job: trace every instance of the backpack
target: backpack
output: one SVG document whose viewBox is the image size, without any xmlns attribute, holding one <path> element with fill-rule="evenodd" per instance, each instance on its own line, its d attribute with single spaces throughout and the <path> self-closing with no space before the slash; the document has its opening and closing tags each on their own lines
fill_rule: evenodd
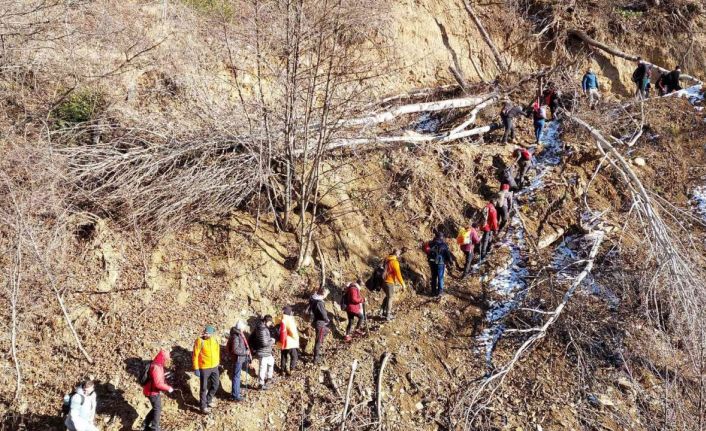
<svg viewBox="0 0 706 431">
<path fill-rule="evenodd" d="M 442 244 L 436 242 L 431 246 L 428 257 L 429 262 L 438 265 L 442 265 L 445 263 L 444 258 L 442 251 Z"/>
<path fill-rule="evenodd" d="M 340 302 L 340 306 L 342 310 L 346 310 L 348 305 L 348 299 L 349 289 L 346 289 L 346 290 L 342 296 Z"/>
<path fill-rule="evenodd" d="M 74 389 L 71 393 L 64 395 L 63 400 L 62 407 L 61 412 L 62 410 L 62 416 L 67 416 L 70 412 L 71 400 L 75 395 L 79 395 L 76 391 L 76 389 Z M 83 405 L 85 401 L 85 396 L 81 395 L 80 394 L 81 398 L 82 398 L 81 405 Z"/>
<path fill-rule="evenodd" d="M 150 369 L 151 370 L 152 361 L 143 361 L 138 376 L 138 383 L 142 386 L 146 385 L 151 379 Z"/>
</svg>

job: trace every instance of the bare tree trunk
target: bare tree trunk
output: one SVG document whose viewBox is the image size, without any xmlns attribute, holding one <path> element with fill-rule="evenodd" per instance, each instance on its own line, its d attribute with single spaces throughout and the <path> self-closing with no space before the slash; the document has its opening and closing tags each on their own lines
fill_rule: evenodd
<svg viewBox="0 0 706 431">
<path fill-rule="evenodd" d="M 508 68 L 506 64 L 495 45 L 490 36 L 485 29 L 482 23 L 471 5 L 469 0 L 463 0 L 463 4 L 466 10 L 474 22 L 482 37 L 486 43 L 490 48 L 500 72 L 504 73 L 508 73 Z"/>
</svg>

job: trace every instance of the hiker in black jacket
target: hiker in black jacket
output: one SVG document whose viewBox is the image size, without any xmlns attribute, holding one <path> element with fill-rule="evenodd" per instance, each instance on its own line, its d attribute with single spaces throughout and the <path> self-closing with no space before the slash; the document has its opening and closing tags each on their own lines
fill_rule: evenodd
<svg viewBox="0 0 706 431">
<path fill-rule="evenodd" d="M 241 371 L 245 370 L 246 372 L 252 357 L 247 339 L 244 333 L 245 323 L 239 320 L 235 326 L 231 328 L 230 335 L 227 346 L 227 350 L 234 360 L 233 381 L 231 394 L 232 400 L 241 402 L 242 398 L 240 393 Z"/>
<path fill-rule="evenodd" d="M 668 94 L 682 89 L 679 83 L 681 71 L 680 65 L 677 65 L 675 69 L 667 74 L 664 79 L 665 82 L 666 92 Z"/>
<path fill-rule="evenodd" d="M 434 296 L 439 297 L 443 294 L 444 288 L 444 282 L 445 268 L 447 264 L 451 263 L 453 258 L 441 232 L 437 232 L 434 239 L 424 247 L 430 267 L 431 273 L 431 295 Z"/>
<path fill-rule="evenodd" d="M 261 390 L 265 390 L 269 389 L 268 382 L 273 379 L 274 363 L 274 357 L 272 351 L 276 340 L 272 337 L 270 331 L 273 325 L 273 321 L 272 316 L 266 315 L 259 321 L 250 337 L 250 345 L 253 356 L 259 360 L 258 381 Z"/>
<path fill-rule="evenodd" d="M 504 133 L 502 139 L 502 144 L 506 144 L 509 140 L 514 142 L 515 135 L 515 131 L 513 122 L 513 118 L 522 114 L 523 112 L 522 107 L 513 106 L 511 102 L 507 101 L 500 112 L 501 121 L 503 125 L 504 129 Z"/>
<path fill-rule="evenodd" d="M 328 332 L 328 325 L 330 321 L 325 306 L 324 301 L 329 292 L 327 289 L 322 288 L 311 296 L 308 309 L 309 313 L 312 317 L 312 324 L 316 333 L 316 337 L 314 349 L 314 364 L 320 363 L 320 356 L 325 337 Z"/>
</svg>

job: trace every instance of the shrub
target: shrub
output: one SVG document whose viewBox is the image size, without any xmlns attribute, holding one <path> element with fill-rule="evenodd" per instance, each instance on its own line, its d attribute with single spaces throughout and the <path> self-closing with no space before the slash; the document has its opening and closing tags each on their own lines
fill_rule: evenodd
<svg viewBox="0 0 706 431">
<path fill-rule="evenodd" d="M 96 115 L 104 106 L 104 98 L 99 92 L 91 90 L 82 90 L 71 93 L 63 102 L 58 105 L 53 114 L 59 127 L 65 127 L 74 125 L 92 120 Z"/>
</svg>

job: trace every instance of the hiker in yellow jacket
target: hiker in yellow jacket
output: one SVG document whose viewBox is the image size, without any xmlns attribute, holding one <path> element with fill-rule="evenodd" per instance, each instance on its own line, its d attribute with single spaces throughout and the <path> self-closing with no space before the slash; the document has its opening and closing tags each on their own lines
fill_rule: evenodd
<svg viewBox="0 0 706 431">
<path fill-rule="evenodd" d="M 385 270 L 383 277 L 384 277 L 384 281 L 383 290 L 385 294 L 385 297 L 382 304 L 382 309 L 385 317 L 388 321 L 392 320 L 392 313 L 391 315 L 392 304 L 395 287 L 399 288 L 400 287 L 406 289 L 406 285 L 400 270 L 399 258 L 404 251 L 400 249 L 395 249 L 385 260 L 384 266 Z"/>
<path fill-rule="evenodd" d="M 300 346 L 299 341 L 299 335 L 297 325 L 293 315 L 292 307 L 286 305 L 283 309 L 283 314 L 279 324 L 279 336 L 278 343 L 281 349 L 281 356 L 280 369 L 289 377 L 296 366 L 298 358 L 298 350 Z M 289 357 L 289 367 L 287 363 Z"/>
<path fill-rule="evenodd" d="M 209 414 L 213 401 L 213 399 L 219 387 L 220 381 L 219 369 L 220 359 L 220 345 L 215 335 L 215 328 L 209 324 L 204 330 L 201 336 L 195 340 L 192 358 L 194 371 L 195 375 L 200 378 L 200 404 L 201 412 L 205 414 Z"/>
</svg>

